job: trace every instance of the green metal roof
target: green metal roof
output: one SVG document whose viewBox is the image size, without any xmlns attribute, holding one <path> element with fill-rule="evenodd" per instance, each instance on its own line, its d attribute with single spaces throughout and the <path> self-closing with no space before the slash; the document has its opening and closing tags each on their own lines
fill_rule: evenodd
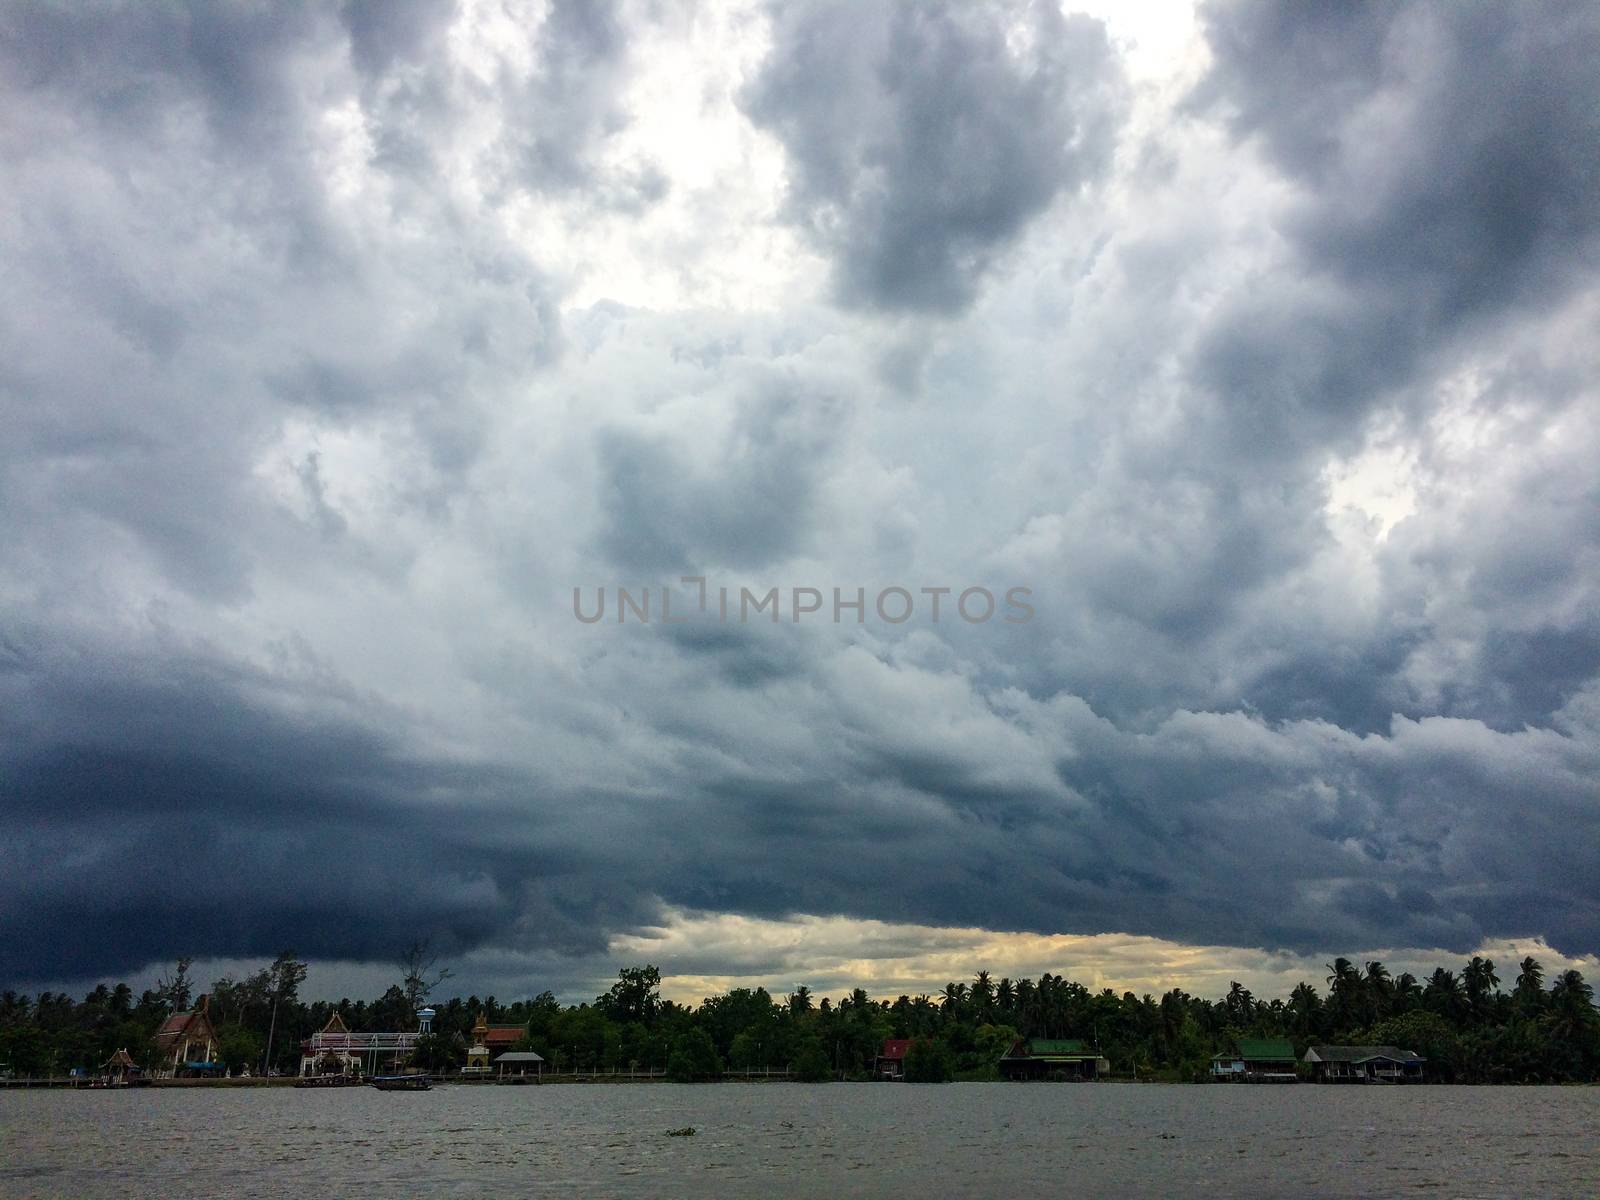
<svg viewBox="0 0 1600 1200">
<path fill-rule="evenodd" d="M 1089 1048 L 1082 1039 L 1056 1039 L 1030 1038 L 1027 1043 L 1029 1055 L 1034 1057 L 1055 1056 L 1092 1056 L 1096 1053 Z"/>
<path fill-rule="evenodd" d="M 1237 1058 L 1258 1061 L 1296 1061 L 1292 1043 L 1286 1039 L 1272 1039 L 1240 1038 L 1234 1043 L 1235 1049 L 1230 1052 L 1224 1052 L 1213 1056 L 1213 1060 Z"/>
</svg>

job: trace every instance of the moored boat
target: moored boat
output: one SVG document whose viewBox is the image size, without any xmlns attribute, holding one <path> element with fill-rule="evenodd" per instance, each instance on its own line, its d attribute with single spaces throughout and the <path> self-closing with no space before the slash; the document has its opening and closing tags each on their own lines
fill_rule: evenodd
<svg viewBox="0 0 1600 1200">
<path fill-rule="evenodd" d="M 398 1075 L 376 1076 L 371 1079 L 371 1085 L 378 1090 L 393 1091 L 413 1091 L 430 1090 L 432 1086 L 431 1076 L 424 1075 Z"/>
</svg>

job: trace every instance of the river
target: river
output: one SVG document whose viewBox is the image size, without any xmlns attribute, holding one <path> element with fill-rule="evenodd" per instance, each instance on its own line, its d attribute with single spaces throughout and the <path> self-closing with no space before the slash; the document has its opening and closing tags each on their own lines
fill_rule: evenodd
<svg viewBox="0 0 1600 1200">
<path fill-rule="evenodd" d="M 1044 1196 L 1082 1190 L 1100 1195 L 1364 1196 L 1413 1194 L 1457 1197 L 1600 1196 L 1600 1088 L 1035 1085 L 596 1084 L 531 1087 L 440 1086 L 428 1093 L 382 1093 L 369 1089 L 169 1089 L 0 1092 L 0 1197 L 457 1195 L 708 1196 Z M 697 1128 L 693 1137 L 665 1136 L 684 1125 Z"/>
</svg>

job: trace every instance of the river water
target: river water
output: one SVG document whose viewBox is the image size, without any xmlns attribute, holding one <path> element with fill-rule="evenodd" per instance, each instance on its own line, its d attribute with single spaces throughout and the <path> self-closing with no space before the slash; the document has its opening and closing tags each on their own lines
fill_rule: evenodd
<svg viewBox="0 0 1600 1200">
<path fill-rule="evenodd" d="M 0 1197 L 541 1195 L 689 1197 L 718 1196 L 1047 1196 L 1083 1190 L 1104 1195 L 1365 1196 L 1413 1194 L 1458 1197 L 1600 1196 L 1600 1088 L 1550 1088 L 1084 1085 L 600 1084 L 529 1087 L 440 1086 L 428 1093 L 381 1093 L 371 1089 L 147 1089 L 116 1092 L 0 1091 Z M 694 1125 L 695 1137 L 668 1137 L 666 1130 Z"/>
</svg>

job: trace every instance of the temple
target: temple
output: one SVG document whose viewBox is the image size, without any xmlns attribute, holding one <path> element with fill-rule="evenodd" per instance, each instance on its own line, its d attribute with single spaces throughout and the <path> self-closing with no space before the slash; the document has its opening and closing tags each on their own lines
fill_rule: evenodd
<svg viewBox="0 0 1600 1200">
<path fill-rule="evenodd" d="M 514 1024 L 489 1024 L 481 1011 L 471 1031 L 472 1039 L 468 1051 L 467 1062 L 463 1074 L 489 1074 L 502 1055 L 509 1051 L 527 1035 L 526 1025 Z"/>
<path fill-rule="evenodd" d="M 218 1037 L 209 1019 L 209 996 L 202 994 L 193 1010 L 175 1013 L 165 1020 L 154 1036 L 155 1044 L 163 1059 L 163 1073 L 175 1076 L 216 1074 L 224 1070 L 223 1064 L 217 1060 Z"/>
</svg>

